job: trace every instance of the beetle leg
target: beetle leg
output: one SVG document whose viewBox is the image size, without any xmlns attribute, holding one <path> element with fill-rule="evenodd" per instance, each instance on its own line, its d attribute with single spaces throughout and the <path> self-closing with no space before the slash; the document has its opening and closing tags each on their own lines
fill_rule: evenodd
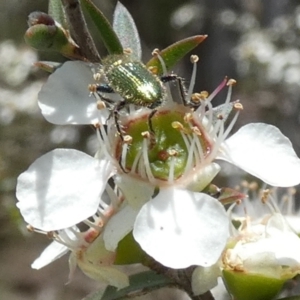
<svg viewBox="0 0 300 300">
<path fill-rule="evenodd" d="M 155 146 L 156 141 L 155 136 L 155 132 L 153 128 L 153 126 L 152 119 L 155 114 L 158 111 L 156 110 L 152 110 L 150 114 L 148 116 L 148 125 L 150 133 L 150 142 L 151 148 L 154 144 Z"/>
<path fill-rule="evenodd" d="M 119 101 L 114 107 L 112 112 L 114 117 L 115 125 L 118 133 L 122 141 L 124 140 L 123 135 L 123 134 L 119 120 L 119 112 L 126 104 L 126 102 L 124 101 Z"/>
<path fill-rule="evenodd" d="M 189 106 L 190 104 L 190 103 L 186 98 L 186 94 L 187 94 L 183 79 L 184 78 L 182 78 L 175 74 L 170 74 L 172 75 L 165 75 L 160 78 L 163 83 L 166 83 L 172 81 L 176 81 L 179 89 L 180 94 L 182 101 L 185 106 Z"/>
</svg>

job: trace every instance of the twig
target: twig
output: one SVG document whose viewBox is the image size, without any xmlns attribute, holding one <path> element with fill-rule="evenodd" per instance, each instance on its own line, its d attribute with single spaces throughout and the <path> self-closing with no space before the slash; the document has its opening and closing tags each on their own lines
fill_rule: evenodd
<svg viewBox="0 0 300 300">
<path fill-rule="evenodd" d="M 100 62 L 100 56 L 98 52 L 91 36 L 87 28 L 86 22 L 80 6 L 79 0 L 62 0 L 63 5 L 72 31 L 72 36 L 80 48 L 82 55 L 88 60 L 92 62 Z"/>
</svg>

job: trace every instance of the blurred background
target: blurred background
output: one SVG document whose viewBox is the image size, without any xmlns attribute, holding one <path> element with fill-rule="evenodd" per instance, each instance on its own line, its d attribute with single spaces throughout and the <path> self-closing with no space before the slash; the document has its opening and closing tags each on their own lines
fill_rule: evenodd
<svg viewBox="0 0 300 300">
<path fill-rule="evenodd" d="M 264 122 L 275 125 L 292 141 L 295 150 L 300 156 L 300 110 L 300 6 L 297 0 L 154 0 L 123 0 L 122 2 L 131 13 L 136 22 L 143 44 L 143 57 L 145 62 L 149 59 L 154 48 L 163 48 L 180 39 L 197 34 L 208 34 L 208 39 L 192 52 L 200 57 L 196 87 L 196 91 L 205 90 L 210 92 L 227 76 L 236 79 L 238 83 L 234 89 L 233 100 L 239 99 L 245 108 L 236 125 L 235 130 L 244 124 L 251 122 Z M 63 258 L 39 271 L 30 269 L 31 263 L 49 242 L 45 237 L 26 233 L 26 225 L 22 220 L 16 208 L 15 188 L 17 176 L 26 169 L 36 158 L 57 147 L 75 148 L 90 153 L 90 141 L 93 133 L 90 128 L 71 126 L 57 126 L 47 123 L 40 113 L 37 103 L 37 94 L 47 77 L 46 73 L 33 67 L 33 63 L 38 60 L 64 61 L 61 56 L 45 52 L 38 53 L 26 46 L 22 37 L 27 28 L 27 15 L 33 11 L 47 11 L 47 1 L 25 0 L 1 0 L 0 5 L 0 255 L 0 299 L 17 300 L 78 300 L 97 288 L 98 284 L 84 277 L 78 269 L 74 281 L 65 286 L 68 279 L 68 267 L 67 258 Z M 173 70 L 188 81 L 191 74 L 191 66 L 187 57 Z M 111 21 L 116 0 L 95 1 L 94 1 Z M 176 296 L 165 293 L 156 295 L 155 299 L 182 299 L 183 295 Z M 232 169 L 231 184 L 237 184 L 243 174 L 236 169 L 234 173 Z M 215 105 L 222 103 L 225 95 L 221 93 L 214 101 Z M 105 56 L 105 51 L 98 42 L 101 54 Z"/>
</svg>

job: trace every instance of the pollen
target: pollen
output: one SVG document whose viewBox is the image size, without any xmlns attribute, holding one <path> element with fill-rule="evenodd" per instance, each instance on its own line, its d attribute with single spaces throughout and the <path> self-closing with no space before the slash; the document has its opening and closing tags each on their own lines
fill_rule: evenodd
<svg viewBox="0 0 300 300">
<path fill-rule="evenodd" d="M 197 63 L 199 61 L 199 57 L 196 55 L 191 55 L 190 59 L 191 63 Z"/>
<path fill-rule="evenodd" d="M 97 85 L 95 84 L 89 84 L 88 87 L 89 92 L 92 93 L 96 93 L 97 91 Z"/>
<path fill-rule="evenodd" d="M 156 48 L 152 51 L 151 55 L 152 53 L 152 56 L 156 56 L 160 54 L 160 50 L 157 48 Z"/>
<path fill-rule="evenodd" d="M 106 107 L 106 105 L 104 101 L 100 100 L 98 100 L 97 103 L 97 109 L 100 110 L 107 108 Z"/>
<path fill-rule="evenodd" d="M 236 84 L 238 82 L 234 79 L 229 79 L 227 83 L 227 86 L 232 86 Z"/>
<path fill-rule="evenodd" d="M 243 105 L 241 103 L 237 102 L 234 104 L 234 109 L 238 110 L 239 111 L 243 110 Z"/>
<path fill-rule="evenodd" d="M 126 144 L 131 144 L 133 140 L 132 136 L 128 135 L 124 135 L 126 136 L 123 136 L 123 143 Z"/>
</svg>

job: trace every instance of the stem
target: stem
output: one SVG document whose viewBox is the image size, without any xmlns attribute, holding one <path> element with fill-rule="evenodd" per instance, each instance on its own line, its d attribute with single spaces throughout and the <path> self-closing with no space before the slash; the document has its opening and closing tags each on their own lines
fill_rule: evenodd
<svg viewBox="0 0 300 300">
<path fill-rule="evenodd" d="M 173 281 L 177 288 L 178 288 L 186 292 L 189 296 L 191 300 L 214 300 L 214 298 L 211 293 L 212 292 L 208 291 L 205 293 L 201 295 L 194 295 L 191 285 L 192 274 L 194 270 L 197 267 L 191 267 L 184 269 L 171 269 L 166 267 L 151 259 L 149 259 L 146 265 L 154 271 L 160 274 L 164 275 Z"/>
<path fill-rule="evenodd" d="M 87 28 L 86 22 L 80 6 L 79 0 L 62 0 L 62 4 L 63 4 L 66 15 L 72 31 L 72 36 L 73 36 L 81 51 L 83 56 L 88 60 L 92 62 L 100 62 L 100 56 L 98 52 L 91 36 Z"/>
</svg>

